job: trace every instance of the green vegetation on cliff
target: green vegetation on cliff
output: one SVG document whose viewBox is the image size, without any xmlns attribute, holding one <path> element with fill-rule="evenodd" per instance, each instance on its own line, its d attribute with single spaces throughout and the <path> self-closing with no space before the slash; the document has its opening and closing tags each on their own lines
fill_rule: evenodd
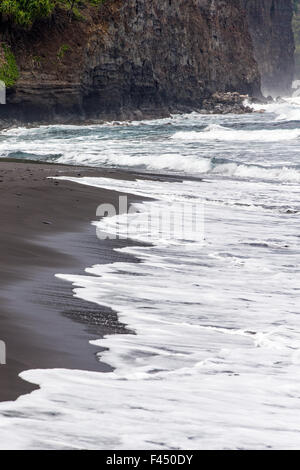
<svg viewBox="0 0 300 470">
<path fill-rule="evenodd" d="M 0 5 L 0 12 L 4 18 L 12 19 L 15 22 L 20 25 L 29 25 L 33 23 L 36 19 L 40 19 L 49 16 L 52 12 L 55 6 L 54 0 L 3 0 Z"/>
<path fill-rule="evenodd" d="M 8 46 L 0 44 L 0 80 L 3 81 L 8 88 L 13 86 L 19 77 L 19 72 L 17 64 L 14 55 Z"/>
<path fill-rule="evenodd" d="M 79 13 L 79 8 L 83 7 L 87 4 L 96 5 L 101 3 L 105 0 L 0 0 L 0 14 L 2 19 L 11 21 L 18 25 L 28 28 L 37 20 L 50 17 L 56 8 L 62 8 L 68 10 L 77 17 Z"/>
<path fill-rule="evenodd" d="M 294 12 L 298 12 L 300 0 L 293 0 L 293 6 Z"/>
</svg>

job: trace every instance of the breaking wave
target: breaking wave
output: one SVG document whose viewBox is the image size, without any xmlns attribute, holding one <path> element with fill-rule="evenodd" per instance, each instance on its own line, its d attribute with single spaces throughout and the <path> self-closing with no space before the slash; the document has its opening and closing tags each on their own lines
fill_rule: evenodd
<svg viewBox="0 0 300 470">
<path fill-rule="evenodd" d="M 264 129 L 258 130 L 241 130 L 233 129 L 215 124 L 208 125 L 202 132 L 192 131 L 178 131 L 171 137 L 176 140 L 195 141 L 205 141 L 210 140 L 214 141 L 217 140 L 224 141 L 243 142 L 247 141 L 252 142 L 258 141 L 263 142 L 274 142 L 299 139 L 300 137 L 300 129 L 280 129 L 268 130 Z"/>
</svg>

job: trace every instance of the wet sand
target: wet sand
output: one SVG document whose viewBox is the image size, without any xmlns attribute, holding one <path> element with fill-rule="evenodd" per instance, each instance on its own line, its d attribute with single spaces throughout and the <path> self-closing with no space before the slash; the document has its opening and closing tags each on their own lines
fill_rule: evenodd
<svg viewBox="0 0 300 470">
<path fill-rule="evenodd" d="M 99 241 L 91 221 L 96 220 L 96 207 L 102 203 L 118 204 L 118 193 L 85 186 L 70 182 L 47 179 L 52 176 L 95 176 L 120 177 L 117 172 L 77 167 L 70 167 L 55 165 L 5 162 L 0 161 L 0 219 L 1 223 L 0 240 L 0 340 L 5 341 L 7 349 L 6 365 L 0 365 L 0 401 L 13 400 L 22 394 L 32 391 L 35 387 L 17 377 L 21 371 L 35 368 L 64 368 L 103 371 L 111 370 L 108 365 L 100 362 L 96 355 L 100 349 L 90 345 L 89 341 L 110 333 L 126 333 L 126 327 L 119 323 L 115 312 L 73 297 L 71 285 L 55 278 L 56 273 L 82 274 L 85 268 L 94 264 L 129 259 L 130 257 L 113 251 L 113 247 L 129 245 L 127 241 Z M 129 203 L 139 198 L 129 196 Z"/>
</svg>

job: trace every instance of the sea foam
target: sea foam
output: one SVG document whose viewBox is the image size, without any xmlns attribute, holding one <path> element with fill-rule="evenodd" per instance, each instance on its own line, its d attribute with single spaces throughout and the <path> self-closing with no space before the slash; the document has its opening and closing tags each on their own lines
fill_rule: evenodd
<svg viewBox="0 0 300 470">
<path fill-rule="evenodd" d="M 22 379 L 41 385 L 41 389 L 14 402 L 0 404 L 0 448 L 53 449 L 233 449 L 299 448 L 300 334 L 298 296 L 300 254 L 299 249 L 299 155 L 298 122 L 282 121 L 282 106 L 276 105 L 265 113 L 234 116 L 183 115 L 156 122 L 108 126 L 38 129 L 16 135 L 1 134 L 0 153 L 32 152 L 44 159 L 49 155 L 60 154 L 59 162 L 138 169 L 202 175 L 202 181 L 196 178 L 144 179 L 80 178 L 71 180 L 82 184 L 152 198 L 137 206 L 136 217 L 141 229 L 137 237 L 138 244 L 121 250 L 139 259 L 139 263 L 119 262 L 88 267 L 84 275 L 58 274 L 62 282 L 72 283 L 74 296 L 114 309 L 133 334 L 111 335 L 95 342 L 104 352 L 98 357 L 116 368 L 108 374 L 70 370 L 36 370 L 22 372 Z M 179 208 L 183 204 L 204 206 L 204 236 L 173 240 L 152 230 L 147 214 L 152 210 Z M 127 214 L 93 222 L 95 231 L 114 232 L 116 228 L 126 233 Z"/>
</svg>

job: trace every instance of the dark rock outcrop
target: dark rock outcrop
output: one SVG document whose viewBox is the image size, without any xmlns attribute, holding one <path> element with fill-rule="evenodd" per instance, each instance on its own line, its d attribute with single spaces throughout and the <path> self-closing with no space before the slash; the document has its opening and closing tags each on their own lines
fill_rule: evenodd
<svg viewBox="0 0 300 470">
<path fill-rule="evenodd" d="M 211 97 L 203 101 L 203 108 L 199 113 L 212 114 L 227 114 L 231 113 L 236 114 L 250 113 L 253 112 L 253 108 L 250 107 L 245 104 L 245 100 L 250 101 L 255 98 L 251 98 L 247 95 L 242 95 L 238 93 L 234 92 L 229 92 L 225 93 L 215 92 Z"/>
<path fill-rule="evenodd" d="M 262 91 L 266 96 L 270 94 L 273 96 L 284 95 L 288 95 L 291 91 L 291 87 L 294 74 L 294 40 L 292 28 L 292 19 L 293 13 L 292 0 L 242 0 L 244 6 L 246 10 L 251 36 L 253 41 L 255 57 L 258 63 L 262 81 Z"/>
<path fill-rule="evenodd" d="M 70 23 L 63 12 L 58 12 L 52 21 L 37 24 L 29 33 L 15 32 L 11 43 L 20 67 L 21 77 L 14 89 L 10 91 L 8 98 L 10 105 L 0 108 L 0 116 L 9 118 L 14 114 L 17 120 L 32 121 L 59 121 L 87 119 L 123 119 L 165 115 L 171 112 L 190 111 L 203 108 L 203 100 L 210 100 L 215 92 L 236 92 L 252 95 L 260 95 L 260 75 L 253 54 L 253 48 L 244 11 L 239 0 L 126 0 L 107 0 L 100 9 L 90 8 L 83 12 L 87 21 Z"/>
</svg>

